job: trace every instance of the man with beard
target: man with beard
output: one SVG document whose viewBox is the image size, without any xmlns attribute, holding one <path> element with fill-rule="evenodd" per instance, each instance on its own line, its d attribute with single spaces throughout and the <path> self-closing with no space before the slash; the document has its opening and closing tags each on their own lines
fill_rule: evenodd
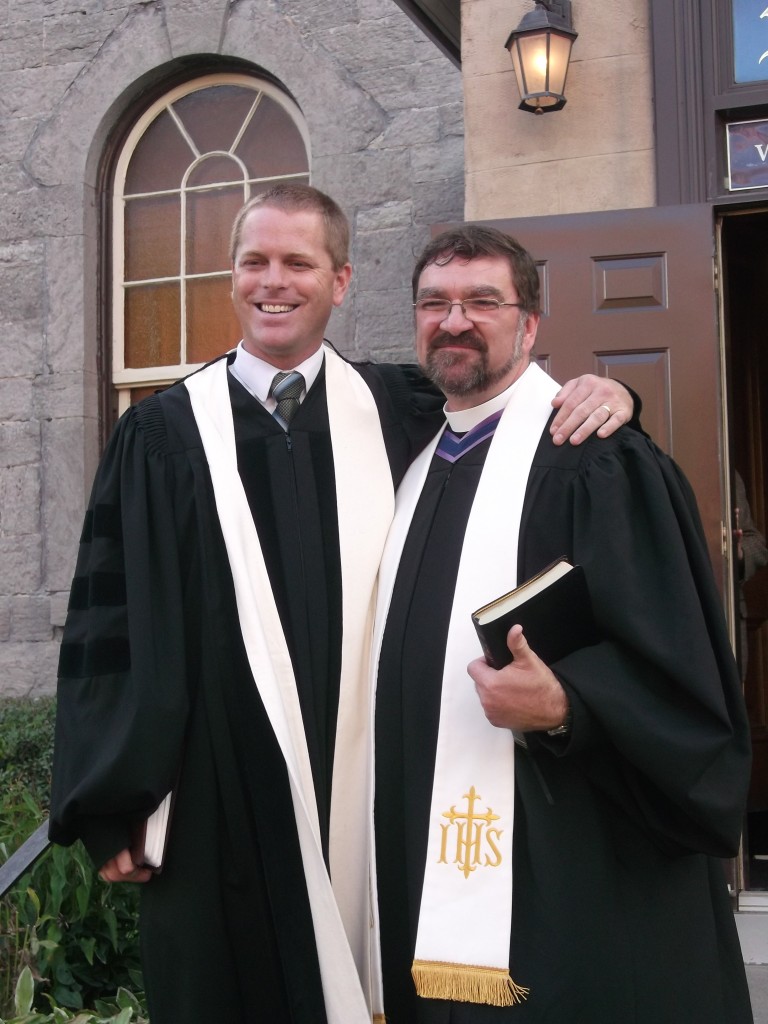
<svg viewBox="0 0 768 1024">
<path fill-rule="evenodd" d="M 447 424 L 406 473 L 381 567 L 374 661 L 378 666 L 375 729 L 375 836 L 385 1010 L 389 1024 L 748 1024 L 752 1019 L 743 964 L 720 859 L 736 855 L 749 776 L 749 737 L 739 682 L 692 492 L 676 466 L 641 433 L 624 429 L 605 440 L 591 438 L 580 448 L 554 446 L 548 427 L 556 384 L 530 359 L 539 323 L 538 278 L 530 255 L 511 238 L 485 227 L 468 226 L 440 234 L 421 255 L 413 275 L 417 356 L 425 372 L 445 392 Z M 512 663 L 498 672 L 483 661 L 470 614 L 562 556 L 584 568 L 599 638 L 548 666 L 529 647 L 519 625 L 508 633 Z"/>
<path fill-rule="evenodd" d="M 144 882 L 141 913 L 143 973 L 153 1024 L 191 1022 L 333 1024 L 370 1024 L 369 943 L 369 701 L 367 673 L 373 593 L 397 486 L 410 460 L 436 429 L 440 398 L 414 369 L 348 363 L 322 341 L 327 322 L 350 286 L 348 222 L 336 202 L 312 187 L 285 183 L 252 200 L 239 212 L 232 234 L 233 301 L 244 336 L 237 349 L 128 411 L 118 424 L 98 471 L 84 527 L 61 651 L 50 835 L 58 843 L 82 838 L 106 882 Z M 587 416 L 587 427 L 609 429 L 628 417 L 631 405 L 619 385 L 591 378 L 568 389 L 560 412 L 565 433 Z M 175 799 L 162 873 L 152 876 L 129 837 L 172 787 Z"/>
</svg>

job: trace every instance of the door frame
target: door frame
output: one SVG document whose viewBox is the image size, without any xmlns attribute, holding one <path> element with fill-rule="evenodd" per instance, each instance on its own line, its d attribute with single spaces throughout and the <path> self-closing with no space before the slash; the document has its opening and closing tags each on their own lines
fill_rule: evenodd
<svg viewBox="0 0 768 1024">
<path fill-rule="evenodd" d="M 739 621 L 737 604 L 738 584 L 736 554 L 733 532 L 732 510 L 734 505 L 732 484 L 736 453 L 733 407 L 737 399 L 735 373 L 731 365 L 731 352 L 732 322 L 729 304 L 727 267 L 729 263 L 728 245 L 733 243 L 724 238 L 726 222 L 738 216 L 758 216 L 766 219 L 765 231 L 768 237 L 768 202 L 754 199 L 736 209 L 728 206 L 714 207 L 714 218 L 717 264 L 717 281 L 721 359 L 722 363 L 720 409 L 722 420 L 723 454 L 723 492 L 727 499 L 727 505 L 724 509 L 728 528 L 724 533 L 724 553 L 732 585 L 727 592 L 727 614 L 733 649 L 737 652 Z M 749 854 L 743 837 L 741 851 L 737 866 L 738 911 L 768 914 L 768 891 L 747 888 L 746 862 Z M 764 926 L 759 929 L 761 954 L 758 962 L 768 962 L 768 930 Z M 768 440 L 763 436 L 764 445 Z"/>
</svg>

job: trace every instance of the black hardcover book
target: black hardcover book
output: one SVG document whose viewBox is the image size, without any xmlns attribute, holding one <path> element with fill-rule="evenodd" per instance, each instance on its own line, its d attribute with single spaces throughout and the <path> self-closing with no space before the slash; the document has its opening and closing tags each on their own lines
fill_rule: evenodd
<svg viewBox="0 0 768 1024">
<path fill-rule="evenodd" d="M 514 660 L 505 641 L 512 625 L 520 624 L 530 648 L 548 665 L 577 649 L 596 643 L 599 637 L 593 614 L 585 576 L 581 566 L 574 566 L 562 557 L 516 588 L 472 613 L 472 618 L 487 662 L 498 670 Z"/>
</svg>

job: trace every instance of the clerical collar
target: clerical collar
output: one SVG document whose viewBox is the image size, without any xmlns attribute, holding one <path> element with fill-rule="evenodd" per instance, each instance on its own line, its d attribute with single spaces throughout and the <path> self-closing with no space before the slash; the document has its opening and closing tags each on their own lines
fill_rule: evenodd
<svg viewBox="0 0 768 1024">
<path fill-rule="evenodd" d="M 450 428 L 455 434 L 462 434 L 470 430 L 497 412 L 503 411 L 511 398 L 512 394 L 523 374 L 506 389 L 498 395 L 479 405 L 468 409 L 449 411 L 444 406 L 444 412 Z"/>
<path fill-rule="evenodd" d="M 247 351 L 240 340 L 236 350 L 235 358 L 228 368 L 238 381 L 271 412 L 276 402 L 269 395 L 274 376 L 281 368 L 276 367 Z M 301 398 L 308 392 L 320 372 L 324 358 L 322 343 L 317 351 L 299 364 L 288 369 L 297 370 L 305 377 L 305 389 Z"/>
</svg>

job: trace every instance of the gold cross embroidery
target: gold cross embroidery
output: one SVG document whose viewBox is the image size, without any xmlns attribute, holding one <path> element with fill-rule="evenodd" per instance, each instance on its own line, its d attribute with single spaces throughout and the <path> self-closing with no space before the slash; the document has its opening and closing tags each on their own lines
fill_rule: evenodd
<svg viewBox="0 0 768 1024">
<path fill-rule="evenodd" d="M 468 806 L 465 812 L 456 811 L 455 805 L 441 815 L 449 820 L 449 825 L 441 824 L 441 852 L 438 863 L 448 863 L 447 852 L 450 830 L 456 825 L 456 842 L 454 862 L 467 879 L 477 866 L 498 867 L 502 862 L 502 855 L 497 843 L 503 833 L 501 829 L 489 827 L 492 822 L 500 820 L 490 807 L 483 813 L 475 810 L 476 802 L 482 799 L 473 786 L 462 798 L 468 801 Z"/>
</svg>

